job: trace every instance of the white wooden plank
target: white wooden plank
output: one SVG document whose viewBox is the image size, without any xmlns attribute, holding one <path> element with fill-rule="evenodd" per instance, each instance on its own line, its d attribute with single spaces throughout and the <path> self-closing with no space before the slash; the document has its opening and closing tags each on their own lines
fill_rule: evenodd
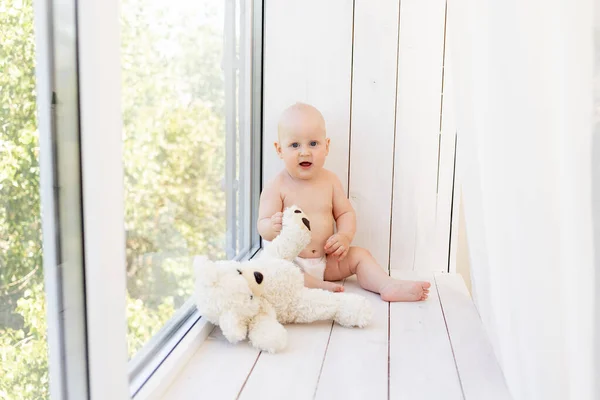
<svg viewBox="0 0 600 400">
<path fill-rule="evenodd" d="M 438 176 L 438 185 L 435 216 L 435 249 L 440 249 L 432 253 L 432 270 L 448 272 L 450 249 L 450 234 L 452 226 L 452 217 L 459 216 L 453 213 L 454 190 L 455 178 L 455 159 L 456 129 L 454 105 L 454 88 L 453 84 L 450 45 L 450 32 L 447 27 L 451 22 L 446 18 L 444 60 L 444 72 L 440 140 Z"/>
<path fill-rule="evenodd" d="M 464 220 L 463 212 L 461 205 L 462 201 L 462 196 L 459 176 L 455 176 L 454 197 L 452 208 L 452 218 L 451 223 L 450 244 L 449 267 L 448 273 L 455 273 L 458 271 L 459 237 L 461 233 L 460 228 L 460 222 L 462 217 Z M 459 164 L 458 141 L 457 144 L 457 158 L 456 163 Z"/>
<path fill-rule="evenodd" d="M 432 273 L 424 272 L 399 271 L 391 270 L 392 276 L 400 279 L 429 280 L 432 284 L 429 297 L 425 302 L 405 303 L 390 303 L 390 399 L 442 399 L 446 400 L 463 399 L 463 397 L 450 343 Z"/>
<path fill-rule="evenodd" d="M 435 213 L 437 178 L 442 68 L 444 28 L 445 0 L 434 0 L 426 2 L 418 0 L 403 0 L 401 4 L 400 21 L 397 105 L 392 226 L 392 245 L 390 267 L 405 270 L 420 269 L 429 270 L 439 268 L 435 261 L 437 257 L 435 253 L 444 250 L 435 248 Z"/>
<path fill-rule="evenodd" d="M 397 67 L 399 2 L 390 0 L 355 0 L 353 67 L 349 195 L 357 213 L 357 231 L 353 244 L 369 249 L 377 261 L 385 268 L 389 268 L 389 241 L 381 238 L 389 238 L 390 232 L 393 162 L 394 148 L 395 110 Z"/>
<path fill-rule="evenodd" d="M 313 397 L 317 383 L 319 373 L 325 354 L 331 331 L 332 321 L 323 321 L 310 324 L 291 324 L 286 326 L 288 333 L 288 346 L 283 352 L 272 354 L 262 352 L 241 394 L 240 399 L 245 400 L 262 399 L 266 400 L 270 399 L 277 400 L 286 398 L 297 399 L 309 399 Z"/>
<path fill-rule="evenodd" d="M 162 398 L 164 400 L 195 400 L 199 398 L 232 400 L 236 398 L 243 386 L 259 355 L 259 351 L 250 346 L 247 342 L 239 343 L 235 345 L 230 344 L 223 336 L 219 328 L 215 328 L 173 383 Z"/>
<path fill-rule="evenodd" d="M 322 372 L 319 381 L 315 398 L 324 400 L 335 399 L 387 399 L 388 376 L 388 303 L 382 301 L 379 295 L 366 291 L 359 287 L 355 277 L 350 277 L 345 284 L 346 292 L 360 294 L 369 299 L 373 307 L 373 319 L 370 325 L 364 328 L 345 328 L 338 325 L 334 325 Z"/>
<path fill-rule="evenodd" d="M 269 181 L 283 166 L 272 146 L 277 137 L 277 122 L 282 111 L 290 105 L 298 101 L 310 103 L 322 112 L 326 121 L 328 135 L 331 139 L 330 151 L 325 166 L 339 176 L 347 193 L 348 169 L 352 49 L 352 24 L 353 2 L 345 0 L 330 0 L 325 2 L 317 0 L 304 1 L 265 1 L 264 104 L 263 135 L 264 179 Z"/>
<path fill-rule="evenodd" d="M 498 363 L 475 306 L 460 275 L 436 273 L 435 277 L 452 347 L 454 352 L 457 367 L 466 400 L 488 399 L 490 400 L 511 399 L 502 371 Z"/>
</svg>

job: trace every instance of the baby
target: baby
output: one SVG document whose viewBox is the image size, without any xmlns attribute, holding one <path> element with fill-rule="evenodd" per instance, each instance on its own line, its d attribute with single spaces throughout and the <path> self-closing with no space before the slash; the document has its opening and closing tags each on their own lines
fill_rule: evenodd
<svg viewBox="0 0 600 400">
<path fill-rule="evenodd" d="M 278 235 L 282 227 L 282 212 L 286 207 L 296 204 L 310 217 L 312 241 L 299 255 L 295 261 L 304 272 L 305 286 L 339 292 L 344 291 L 343 287 L 335 282 L 356 274 L 359 285 L 365 289 L 379 294 L 384 301 L 419 301 L 428 298 L 430 283 L 422 281 L 404 281 L 391 278 L 383 268 L 379 266 L 368 250 L 351 245 L 356 229 L 356 219 L 354 209 L 345 194 L 340 181 L 336 175 L 323 167 L 329 151 L 330 139 L 326 137 L 325 121 L 321 113 L 314 107 L 301 103 L 296 103 L 284 111 L 278 124 L 278 141 L 274 143 L 276 151 L 286 166 L 274 179 L 267 183 L 261 195 L 259 208 L 258 231 L 264 240 L 271 241 Z"/>
</svg>

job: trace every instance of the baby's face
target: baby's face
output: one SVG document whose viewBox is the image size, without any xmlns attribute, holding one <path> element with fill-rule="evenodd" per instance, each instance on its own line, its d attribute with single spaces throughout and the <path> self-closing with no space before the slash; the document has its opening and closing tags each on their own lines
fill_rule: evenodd
<svg viewBox="0 0 600 400">
<path fill-rule="evenodd" d="M 322 119 L 309 114 L 298 115 L 292 117 L 285 123 L 280 131 L 279 142 L 275 142 L 275 147 L 278 154 L 283 161 L 288 172 L 293 177 L 299 179 L 311 179 L 323 168 L 329 149 L 329 138 L 326 138 L 325 127 Z"/>
</svg>

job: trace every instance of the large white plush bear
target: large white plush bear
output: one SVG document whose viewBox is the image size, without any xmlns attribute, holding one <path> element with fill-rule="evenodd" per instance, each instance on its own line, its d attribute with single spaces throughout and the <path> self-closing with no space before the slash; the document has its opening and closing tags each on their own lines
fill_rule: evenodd
<svg viewBox="0 0 600 400">
<path fill-rule="evenodd" d="M 230 342 L 235 343 L 248 337 L 253 345 L 259 349 L 275 352 L 285 348 L 287 338 L 285 330 L 281 324 L 292 323 L 306 323 L 322 320 L 333 320 L 341 325 L 349 327 L 364 327 L 371 321 L 372 311 L 367 300 L 359 295 L 344 293 L 334 293 L 319 289 L 311 289 L 304 287 L 304 277 L 301 271 L 292 261 L 310 241 L 310 223 L 307 217 L 298 207 L 292 206 L 284 211 L 282 232 L 257 257 L 248 261 L 225 261 L 213 262 L 203 257 L 196 257 L 194 263 L 196 274 L 196 304 L 201 314 L 211 322 L 220 326 L 224 335 Z"/>
</svg>

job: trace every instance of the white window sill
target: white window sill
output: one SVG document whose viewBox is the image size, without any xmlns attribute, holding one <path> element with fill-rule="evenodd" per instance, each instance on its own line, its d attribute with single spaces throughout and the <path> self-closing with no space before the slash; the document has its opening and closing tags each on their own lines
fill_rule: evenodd
<svg viewBox="0 0 600 400">
<path fill-rule="evenodd" d="M 166 355 L 164 360 L 140 390 L 134 397 L 135 400 L 157 400 L 161 399 L 171 383 L 172 383 L 191 358 L 201 346 L 212 330 L 215 327 L 205 319 L 194 316 L 195 321 L 187 333 L 173 349 L 170 354 Z"/>
</svg>

